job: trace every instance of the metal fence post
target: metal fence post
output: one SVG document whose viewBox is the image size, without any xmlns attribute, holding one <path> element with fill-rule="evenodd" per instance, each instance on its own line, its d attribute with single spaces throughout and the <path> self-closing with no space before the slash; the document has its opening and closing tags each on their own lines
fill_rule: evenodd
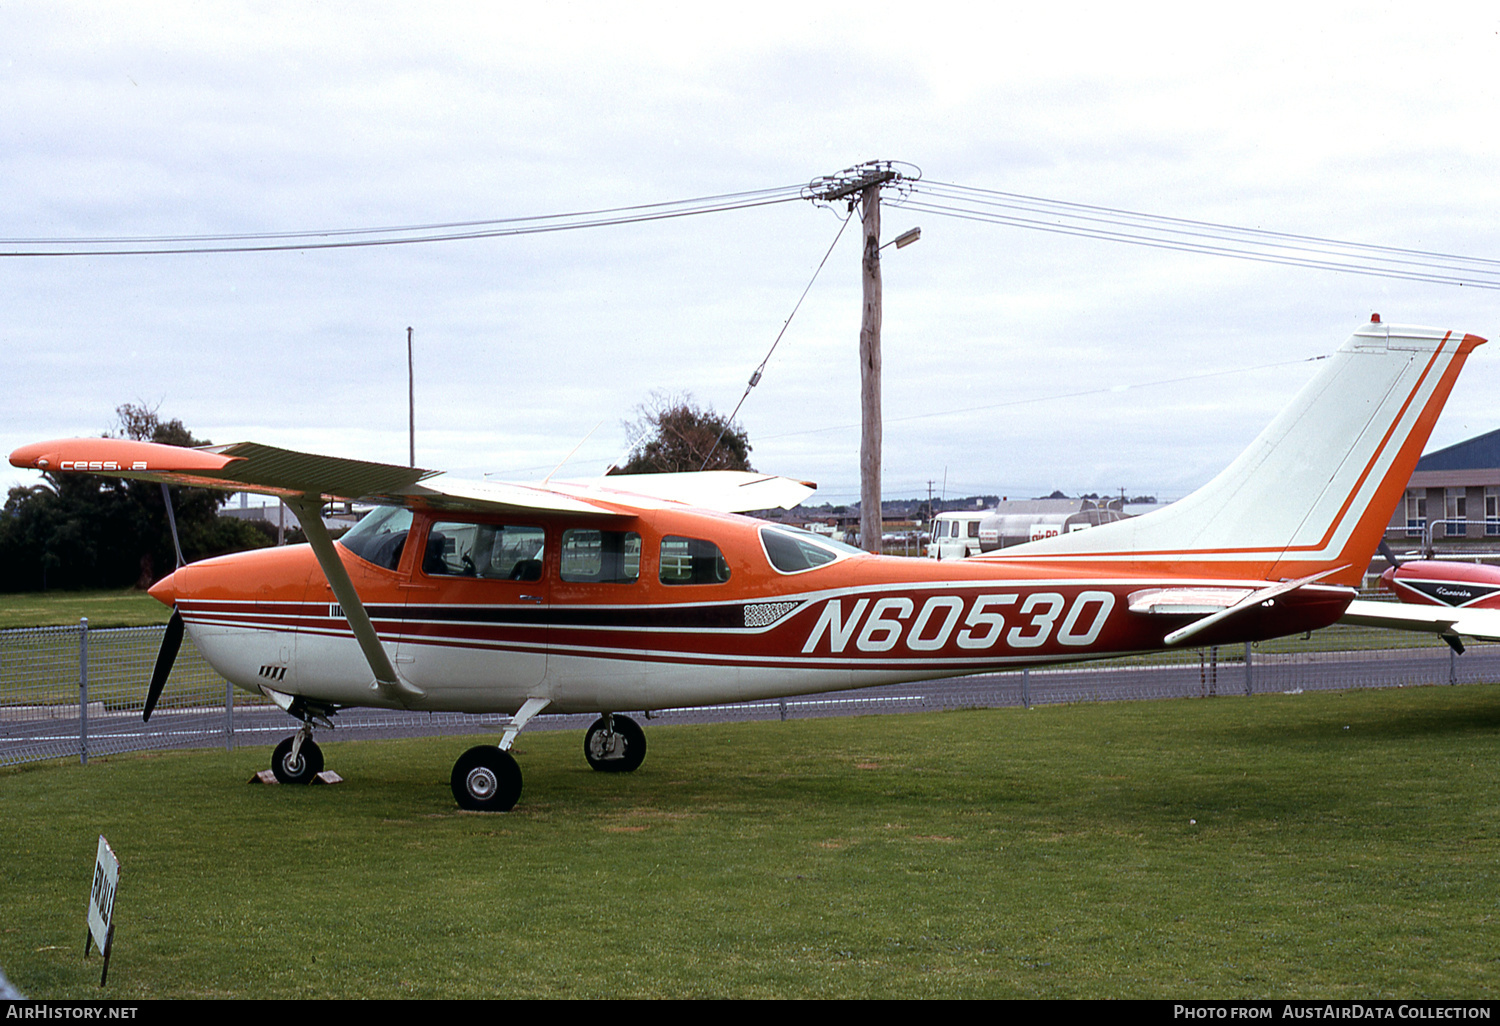
<svg viewBox="0 0 1500 1026">
<path fill-rule="evenodd" d="M 1244 643 L 1244 663 L 1245 685 L 1245 693 L 1247 697 L 1252 695 L 1253 691 L 1252 643 L 1248 641 Z"/>
<path fill-rule="evenodd" d="M 81 765 L 87 765 L 87 715 L 88 695 L 87 691 L 88 675 L 88 617 L 81 617 L 79 627 L 79 693 L 80 697 L 79 718 L 79 748 Z"/>
<path fill-rule="evenodd" d="M 226 751 L 233 751 L 234 730 L 233 723 L 233 684 L 226 680 L 226 706 L 225 735 Z"/>
<path fill-rule="evenodd" d="M 1457 654 L 1457 650 L 1450 646 L 1449 651 L 1449 684 L 1454 686 L 1457 682 L 1456 665 Z"/>
<path fill-rule="evenodd" d="M 1031 705 L 1029 691 L 1029 669 L 1022 669 L 1022 695 L 1023 707 L 1029 709 Z"/>
</svg>

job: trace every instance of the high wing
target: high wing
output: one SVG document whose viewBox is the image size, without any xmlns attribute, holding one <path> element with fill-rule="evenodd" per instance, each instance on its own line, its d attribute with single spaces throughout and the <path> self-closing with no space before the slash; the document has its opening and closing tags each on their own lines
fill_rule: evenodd
<svg viewBox="0 0 1500 1026">
<path fill-rule="evenodd" d="M 15 450 L 9 458 L 13 466 L 44 471 L 92 473 L 173 484 L 276 495 L 284 499 L 296 515 L 374 675 L 377 687 L 405 706 L 422 693 L 399 677 L 320 516 L 323 502 L 332 499 L 433 509 L 514 514 L 552 513 L 625 518 L 672 501 L 725 513 L 797 504 L 815 489 L 809 484 L 761 474 L 723 471 L 655 476 L 619 476 L 590 482 L 541 487 L 484 481 L 428 484 L 438 471 L 304 453 L 251 442 L 192 448 L 124 439 L 88 438 L 38 443 Z"/>
<path fill-rule="evenodd" d="M 332 499 L 436 509 L 507 513 L 545 512 L 614 516 L 631 516 L 637 510 L 674 502 L 724 513 L 793 506 L 814 492 L 815 485 L 765 474 L 729 471 L 652 475 L 626 475 L 537 486 L 483 481 L 432 482 L 438 471 L 311 454 L 251 442 L 188 448 L 125 439 L 83 438 L 38 443 L 15 450 L 9 458 L 13 466 L 44 471 L 85 472 L 173 484 L 275 495 L 290 499 Z"/>
<path fill-rule="evenodd" d="M 787 478 L 750 472 L 726 471 L 704 471 L 700 472 L 607 476 L 588 481 L 554 483 L 551 487 L 567 491 L 582 498 L 594 498 L 639 504 L 642 498 L 689 505 L 699 508 L 734 513 L 775 508 L 791 509 L 815 491 L 816 484 Z"/>
</svg>

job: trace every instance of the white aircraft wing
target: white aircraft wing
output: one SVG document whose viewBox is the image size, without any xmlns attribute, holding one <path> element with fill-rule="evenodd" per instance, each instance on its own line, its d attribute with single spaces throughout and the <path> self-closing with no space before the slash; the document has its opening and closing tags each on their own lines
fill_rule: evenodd
<svg viewBox="0 0 1500 1026">
<path fill-rule="evenodd" d="M 13 466 L 52 472 L 82 472 L 233 491 L 244 491 L 293 498 L 310 497 L 449 510 L 510 513 L 551 512 L 625 517 L 667 501 L 732 513 L 795 504 L 814 491 L 808 484 L 763 474 L 732 472 L 615 476 L 589 482 L 537 486 L 484 481 L 436 480 L 437 471 L 305 453 L 251 442 L 196 448 L 188 448 L 123 439 L 87 438 L 38 443 L 18 449 L 9 456 Z"/>
<path fill-rule="evenodd" d="M 730 471 L 706 471 L 702 472 L 606 476 L 586 482 L 554 483 L 553 487 L 566 488 L 571 494 L 628 502 L 644 497 L 722 512 L 742 512 L 775 508 L 792 508 L 814 493 L 817 485 L 788 478 L 752 472 Z"/>
<path fill-rule="evenodd" d="M 1354 600 L 1339 622 L 1346 624 L 1431 633 L 1453 637 L 1466 637 L 1488 641 L 1500 641 L 1500 609 L 1467 609 L 1402 603 Z"/>
</svg>

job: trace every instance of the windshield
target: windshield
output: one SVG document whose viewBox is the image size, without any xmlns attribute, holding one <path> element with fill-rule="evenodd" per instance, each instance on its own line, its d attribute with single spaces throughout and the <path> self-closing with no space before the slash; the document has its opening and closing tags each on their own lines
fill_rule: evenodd
<svg viewBox="0 0 1500 1026">
<path fill-rule="evenodd" d="M 413 519 L 412 510 L 401 507 L 380 507 L 368 514 L 339 540 L 342 545 L 362 559 L 390 570 L 397 569 Z"/>
</svg>

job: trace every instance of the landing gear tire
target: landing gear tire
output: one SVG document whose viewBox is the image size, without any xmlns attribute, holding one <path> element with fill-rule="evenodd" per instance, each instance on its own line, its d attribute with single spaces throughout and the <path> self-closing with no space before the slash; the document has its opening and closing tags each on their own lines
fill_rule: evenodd
<svg viewBox="0 0 1500 1026">
<path fill-rule="evenodd" d="M 646 751 L 646 739 L 641 727 L 629 717 L 618 715 L 600 717 L 588 730 L 584 740 L 584 753 L 591 768 L 603 772 L 632 772 L 642 764 Z"/>
<path fill-rule="evenodd" d="M 514 808 L 522 789 L 522 776 L 516 761 L 508 752 L 491 745 L 481 745 L 469 749 L 455 763 L 451 777 L 451 791 L 460 807 L 470 811 L 504 812 Z"/>
<path fill-rule="evenodd" d="M 324 757 L 318 745 L 309 739 L 304 741 L 296 758 L 292 758 L 293 745 L 295 738 L 286 738 L 275 748 L 272 759 L 272 770 L 278 782 L 282 784 L 308 784 L 324 769 Z"/>
</svg>

